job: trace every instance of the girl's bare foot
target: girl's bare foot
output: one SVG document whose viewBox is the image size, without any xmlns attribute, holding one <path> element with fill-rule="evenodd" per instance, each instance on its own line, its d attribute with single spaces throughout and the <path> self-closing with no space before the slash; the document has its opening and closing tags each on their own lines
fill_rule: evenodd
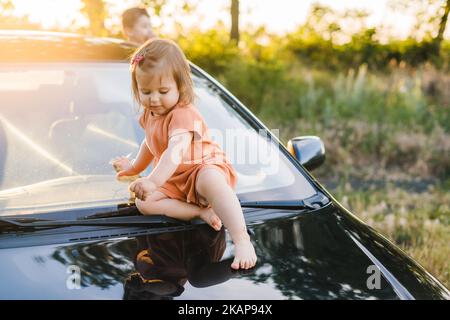
<svg viewBox="0 0 450 320">
<path fill-rule="evenodd" d="M 211 208 L 205 208 L 201 209 L 199 217 L 212 227 L 214 230 L 219 231 L 222 227 L 222 223 L 220 219 Z"/>
<path fill-rule="evenodd" d="M 249 269 L 254 267 L 256 263 L 257 259 L 256 253 L 254 248 L 251 242 L 249 237 L 247 237 L 234 243 L 235 247 L 235 257 L 233 263 L 231 264 L 231 268 L 236 270 L 240 269 Z"/>
</svg>

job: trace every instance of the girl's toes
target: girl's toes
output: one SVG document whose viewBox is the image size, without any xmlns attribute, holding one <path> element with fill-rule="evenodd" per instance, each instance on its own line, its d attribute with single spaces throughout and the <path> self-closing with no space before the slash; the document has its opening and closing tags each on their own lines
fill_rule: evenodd
<svg viewBox="0 0 450 320">
<path fill-rule="evenodd" d="M 231 263 L 231 268 L 235 270 L 238 270 L 240 266 L 240 261 L 236 259 L 235 258 L 232 264 Z"/>
<path fill-rule="evenodd" d="M 214 221 L 213 225 L 215 230 L 217 231 L 221 231 L 220 230 L 222 227 L 222 223 L 221 221 L 217 216 L 214 220 Z"/>
<path fill-rule="evenodd" d="M 200 214 L 200 218 L 203 220 L 215 230 L 218 231 L 222 228 L 222 223 L 220 219 L 212 210 L 213 209 L 204 209 Z"/>
</svg>

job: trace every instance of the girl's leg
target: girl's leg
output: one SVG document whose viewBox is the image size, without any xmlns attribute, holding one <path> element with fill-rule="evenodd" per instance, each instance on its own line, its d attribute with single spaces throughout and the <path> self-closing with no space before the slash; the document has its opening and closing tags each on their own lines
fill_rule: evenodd
<svg viewBox="0 0 450 320">
<path fill-rule="evenodd" d="M 210 225 L 214 229 L 218 231 L 222 228 L 222 223 L 219 218 L 212 209 L 205 208 L 201 208 L 198 206 L 174 199 L 171 199 L 161 192 L 155 191 L 144 201 L 137 199 L 135 201 L 137 207 L 140 212 L 145 215 L 160 214 L 173 218 L 186 221 L 189 221 L 195 218 L 200 218 Z"/>
<path fill-rule="evenodd" d="M 229 232 L 232 240 L 235 246 L 235 258 L 231 266 L 234 269 L 249 269 L 255 265 L 257 259 L 254 248 L 250 240 L 247 230 L 241 207 L 238 199 L 234 191 L 228 184 L 224 175 L 218 170 L 211 168 L 204 168 L 198 174 L 196 184 L 196 190 L 200 196 L 206 198 L 214 211 L 222 221 Z"/>
</svg>

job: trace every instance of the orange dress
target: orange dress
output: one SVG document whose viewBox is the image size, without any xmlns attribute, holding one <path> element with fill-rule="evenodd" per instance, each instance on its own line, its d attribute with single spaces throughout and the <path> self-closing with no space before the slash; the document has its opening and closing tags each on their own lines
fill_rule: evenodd
<svg viewBox="0 0 450 320">
<path fill-rule="evenodd" d="M 164 193 L 167 197 L 195 204 L 201 207 L 208 207 L 208 202 L 196 192 L 196 179 L 200 171 L 205 168 L 213 168 L 220 171 L 226 178 L 229 185 L 235 190 L 237 180 L 236 173 L 234 169 L 219 145 L 212 140 L 208 132 L 208 128 L 201 115 L 194 105 L 188 104 L 186 105 L 177 105 L 166 114 L 161 116 L 153 115 L 150 111 L 145 109 L 139 121 L 140 125 L 145 130 L 146 144 L 148 148 L 155 158 L 155 167 L 168 145 L 168 141 L 171 136 L 185 132 L 193 132 L 194 136 L 189 149 L 183 157 L 182 163 L 178 166 L 172 177 L 168 179 L 164 185 L 158 188 L 158 191 Z"/>
</svg>

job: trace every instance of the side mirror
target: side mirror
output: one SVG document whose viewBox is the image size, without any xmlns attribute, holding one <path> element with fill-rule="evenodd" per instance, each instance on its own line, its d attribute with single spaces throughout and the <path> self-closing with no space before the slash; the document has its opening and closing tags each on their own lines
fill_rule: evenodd
<svg viewBox="0 0 450 320">
<path fill-rule="evenodd" d="M 325 160 L 325 149 L 324 145 L 322 141 L 319 137 L 315 136 L 302 136 L 296 137 L 288 141 L 287 148 L 290 153 L 308 170 L 313 170 L 320 166 Z"/>
</svg>

